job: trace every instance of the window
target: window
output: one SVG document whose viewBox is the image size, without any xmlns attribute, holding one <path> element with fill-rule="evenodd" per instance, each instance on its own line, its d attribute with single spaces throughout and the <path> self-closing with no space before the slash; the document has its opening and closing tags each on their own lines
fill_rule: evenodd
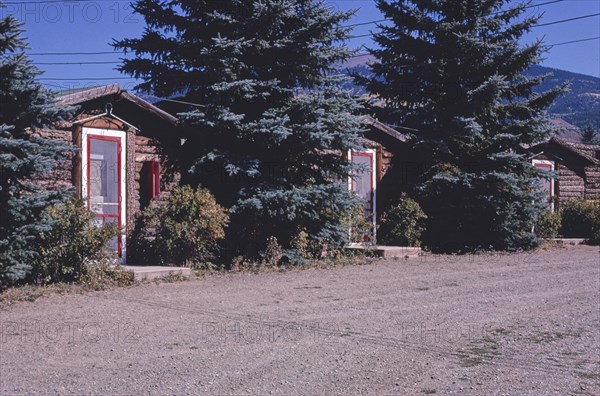
<svg viewBox="0 0 600 396">
<path fill-rule="evenodd" d="M 142 168 L 140 182 L 140 199 L 142 208 L 147 207 L 153 199 L 156 199 L 160 194 L 160 160 L 152 160 L 150 161 L 145 161 Z"/>
</svg>

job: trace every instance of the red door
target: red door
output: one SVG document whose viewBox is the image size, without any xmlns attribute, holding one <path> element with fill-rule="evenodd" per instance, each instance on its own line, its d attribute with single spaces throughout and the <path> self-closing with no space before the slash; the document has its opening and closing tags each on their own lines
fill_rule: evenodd
<svg viewBox="0 0 600 396">
<path fill-rule="evenodd" d="M 371 151 L 351 152 L 351 159 L 353 163 L 361 166 L 362 170 L 353 175 L 350 182 L 350 189 L 353 192 L 364 201 L 364 213 L 366 218 L 371 220 L 373 224 L 373 236 L 375 231 L 376 200 L 375 175 L 375 152 Z M 371 236 L 366 235 L 362 238 L 365 242 L 371 240 Z"/>
<path fill-rule="evenodd" d="M 554 211 L 554 183 L 553 179 L 543 178 L 539 180 L 540 185 L 540 189 L 546 193 L 548 208 L 550 211 Z M 533 166 L 538 167 L 550 172 L 554 170 L 554 163 L 550 161 L 533 160 Z"/>
<path fill-rule="evenodd" d="M 121 215 L 122 194 L 121 189 L 121 139 L 117 137 L 112 137 L 89 135 L 87 145 L 88 150 L 87 179 L 88 205 L 90 210 L 94 212 L 96 216 L 95 223 L 99 225 L 107 223 L 116 223 L 119 228 L 123 226 Z M 109 243 L 110 247 L 121 256 L 122 250 L 121 237 L 115 237 Z"/>
</svg>

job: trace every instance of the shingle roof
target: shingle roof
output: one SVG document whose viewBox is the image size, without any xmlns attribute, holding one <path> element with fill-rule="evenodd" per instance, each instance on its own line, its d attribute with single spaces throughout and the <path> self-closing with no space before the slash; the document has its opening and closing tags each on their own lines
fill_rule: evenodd
<svg viewBox="0 0 600 396">
<path fill-rule="evenodd" d="M 117 84 L 117 83 L 109 85 L 100 86 L 82 90 L 72 91 L 68 91 L 58 95 L 57 100 L 58 104 L 64 106 L 75 105 L 107 96 L 117 95 L 133 103 L 139 107 L 173 124 L 177 124 L 177 118 L 143 99 L 123 89 Z"/>
<path fill-rule="evenodd" d="M 573 153 L 579 156 L 584 158 L 590 162 L 596 164 L 600 164 L 600 160 L 598 157 L 600 154 L 600 145 L 587 144 L 577 143 L 572 143 L 559 138 L 554 137 L 549 141 L 561 146 Z"/>
<path fill-rule="evenodd" d="M 367 124 L 372 126 L 377 129 L 383 132 L 397 140 L 404 143 L 408 142 L 409 139 L 407 135 L 401 133 L 387 125 L 368 115 L 364 117 Z"/>
</svg>

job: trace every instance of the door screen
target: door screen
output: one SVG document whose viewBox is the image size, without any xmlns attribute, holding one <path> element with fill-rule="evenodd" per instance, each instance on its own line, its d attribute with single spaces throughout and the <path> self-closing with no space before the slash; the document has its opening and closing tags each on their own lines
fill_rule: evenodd
<svg viewBox="0 0 600 396">
<path fill-rule="evenodd" d="M 121 225 L 120 211 L 121 199 L 121 193 L 120 188 L 121 184 L 120 163 L 120 138 L 89 136 L 88 145 L 89 154 L 88 157 L 88 181 L 89 207 L 96 214 L 95 223 L 99 225 L 106 223 L 116 223 L 119 228 Z M 121 252 L 120 238 L 116 237 L 110 241 L 110 247 L 116 251 Z"/>
</svg>

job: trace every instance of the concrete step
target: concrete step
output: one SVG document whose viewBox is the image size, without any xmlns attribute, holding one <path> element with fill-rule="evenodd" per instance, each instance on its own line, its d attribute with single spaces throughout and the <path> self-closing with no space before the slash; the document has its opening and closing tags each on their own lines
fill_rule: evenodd
<svg viewBox="0 0 600 396">
<path fill-rule="evenodd" d="M 367 246 L 360 244 L 350 244 L 346 249 L 355 250 L 360 250 L 371 255 L 376 257 L 387 258 L 398 258 L 415 257 L 419 256 L 421 252 L 421 248 L 415 247 L 391 246 Z"/>
<path fill-rule="evenodd" d="M 165 277 L 170 276 L 179 275 L 188 278 L 191 276 L 191 268 L 176 267 L 154 266 L 135 266 L 129 265 L 127 266 L 123 266 L 123 271 L 129 272 L 133 273 L 134 279 L 135 281 L 139 281 L 156 279 Z"/>
<path fill-rule="evenodd" d="M 585 243 L 586 239 L 582 238 L 550 238 L 549 241 L 560 243 L 564 245 L 581 245 Z"/>
</svg>

